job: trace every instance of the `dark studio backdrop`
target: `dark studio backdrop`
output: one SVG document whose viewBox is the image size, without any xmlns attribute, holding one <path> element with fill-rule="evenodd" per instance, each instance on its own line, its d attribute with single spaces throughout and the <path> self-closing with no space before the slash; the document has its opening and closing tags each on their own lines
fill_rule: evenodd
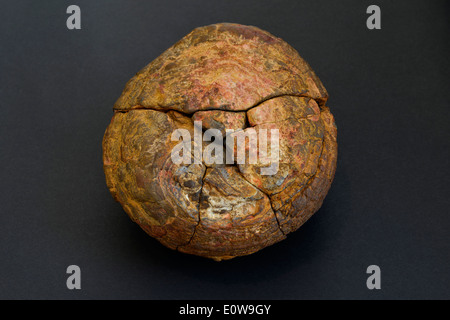
<svg viewBox="0 0 450 320">
<path fill-rule="evenodd" d="M 81 1 L 56 1 L 1 1 L 0 18 L 0 299 L 410 299 L 450 299 L 449 105 L 450 101 L 450 1 Z M 335 179 L 321 209 L 303 226 L 284 241 L 252 255 L 219 263 L 169 250 L 144 233 L 112 198 L 106 186 L 102 166 L 102 136 L 113 114 L 112 108 L 128 79 L 194 28 L 218 22 L 232 22 L 257 26 L 285 40 L 311 65 L 330 93 L 329 105 L 338 125 L 339 156 Z M 81 7 L 81 30 L 68 30 L 66 9 L 71 3 Z M 368 30 L 366 9 L 371 3 L 381 7 L 381 30 Z M 70 264 L 81 267 L 81 290 L 68 290 L 66 269 Z M 377 264 L 381 270 L 381 290 L 368 290 L 366 268 Z"/>
</svg>

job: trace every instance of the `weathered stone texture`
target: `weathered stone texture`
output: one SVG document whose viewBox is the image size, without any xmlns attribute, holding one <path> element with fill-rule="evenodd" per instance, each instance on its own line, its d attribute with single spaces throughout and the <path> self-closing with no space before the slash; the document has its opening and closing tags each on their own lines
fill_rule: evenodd
<svg viewBox="0 0 450 320">
<path fill-rule="evenodd" d="M 332 114 L 325 105 L 328 95 L 323 85 L 308 64 L 284 41 L 255 27 L 223 23 L 195 29 L 147 66 L 128 82 L 123 93 L 114 106 L 115 113 L 103 139 L 103 161 L 107 184 L 114 198 L 119 201 L 128 215 L 150 235 L 169 248 L 219 260 L 250 254 L 285 238 L 287 234 L 298 229 L 307 219 L 319 209 L 329 189 L 334 176 L 337 154 L 337 131 Z M 179 142 L 170 140 L 174 129 L 186 129 L 194 136 L 194 121 L 202 121 L 203 129 L 232 129 L 240 131 L 279 129 L 279 170 L 273 175 L 261 175 L 261 168 L 268 166 L 265 162 L 234 164 L 218 166 L 204 164 L 176 165 L 171 161 L 171 151 Z"/>
</svg>

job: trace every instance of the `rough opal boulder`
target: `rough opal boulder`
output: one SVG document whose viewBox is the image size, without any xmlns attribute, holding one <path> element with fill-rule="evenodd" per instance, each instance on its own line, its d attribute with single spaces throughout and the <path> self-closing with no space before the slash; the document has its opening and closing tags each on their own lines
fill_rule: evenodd
<svg viewBox="0 0 450 320">
<path fill-rule="evenodd" d="M 103 138 L 103 164 L 108 188 L 127 213 L 143 230 L 169 248 L 182 252 L 220 260 L 251 254 L 286 238 L 287 234 L 296 230 L 320 208 L 334 177 L 337 155 L 337 131 L 332 114 L 325 105 L 328 97 L 327 91 L 311 68 L 292 47 L 282 40 L 256 27 L 225 23 L 196 28 L 135 75 L 128 83 L 114 107 L 114 115 Z M 259 162 L 229 163 L 218 165 L 198 161 L 191 164 L 174 164 L 170 153 L 179 142 L 171 139 L 175 129 L 184 129 L 194 135 L 194 121 L 202 121 L 202 130 L 214 128 L 225 134 L 227 129 L 242 131 L 279 129 L 279 163 L 277 172 L 272 175 L 261 175 L 261 168 L 267 165 Z"/>
</svg>

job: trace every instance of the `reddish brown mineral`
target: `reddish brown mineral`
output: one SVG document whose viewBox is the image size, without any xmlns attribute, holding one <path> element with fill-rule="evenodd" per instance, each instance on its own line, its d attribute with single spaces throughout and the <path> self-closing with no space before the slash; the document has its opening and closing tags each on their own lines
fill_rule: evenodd
<svg viewBox="0 0 450 320">
<path fill-rule="evenodd" d="M 127 214 L 149 234 L 168 247 L 183 252 L 221 260 L 253 253 L 285 238 L 287 234 L 299 228 L 321 205 L 329 189 L 334 176 L 337 155 L 336 128 L 332 114 L 325 105 L 328 95 L 322 84 L 310 67 L 295 50 L 282 40 L 255 27 L 224 23 L 195 29 L 153 61 L 128 82 L 123 93 L 114 106 L 114 115 L 103 139 L 103 161 L 107 184 L 114 198 L 120 202 Z M 225 134 L 226 128 L 244 132 L 255 129 L 256 133 L 279 129 L 279 163 L 277 173 L 263 176 L 261 168 L 268 166 L 261 161 L 218 165 L 205 163 L 204 159 L 190 164 L 175 164 L 171 157 L 172 149 L 180 142 L 170 139 L 175 129 L 186 129 L 194 137 L 194 121 L 202 121 L 203 130 L 214 128 Z"/>
</svg>

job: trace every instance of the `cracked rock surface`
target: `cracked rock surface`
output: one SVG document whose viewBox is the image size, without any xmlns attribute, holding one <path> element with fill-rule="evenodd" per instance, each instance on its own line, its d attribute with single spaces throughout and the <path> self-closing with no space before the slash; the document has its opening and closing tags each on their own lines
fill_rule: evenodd
<svg viewBox="0 0 450 320">
<path fill-rule="evenodd" d="M 115 199 L 120 202 L 127 214 L 149 234 L 168 247 L 183 252 L 221 260 L 253 253 L 285 238 L 287 234 L 296 230 L 319 209 L 329 189 L 334 176 L 337 154 L 337 131 L 332 114 L 325 105 L 328 95 L 321 82 L 310 67 L 295 50 L 282 40 L 256 27 L 224 23 L 197 28 L 159 56 L 129 81 L 114 107 L 114 115 L 103 138 L 103 161 L 107 185 Z M 279 129 L 279 163 L 277 172 L 272 175 L 261 175 L 261 168 L 267 167 L 267 163 L 261 161 L 218 165 L 206 164 L 204 159 L 188 164 L 174 164 L 171 158 L 172 149 L 180 142 L 170 140 L 175 129 L 187 129 L 194 138 L 194 121 L 202 121 L 202 130 L 217 129 L 224 134 L 227 128 L 242 132 Z M 212 142 L 202 142 L 203 148 Z"/>
</svg>

